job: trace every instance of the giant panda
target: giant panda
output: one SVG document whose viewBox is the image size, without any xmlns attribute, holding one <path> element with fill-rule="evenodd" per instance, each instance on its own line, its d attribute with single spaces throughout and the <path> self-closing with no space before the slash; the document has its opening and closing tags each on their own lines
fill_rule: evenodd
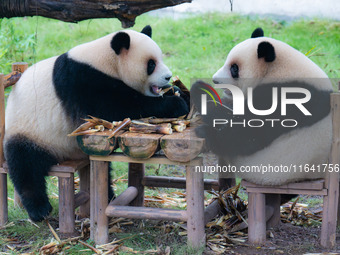
<svg viewBox="0 0 340 255">
<path fill-rule="evenodd" d="M 207 101 L 207 114 L 202 116 L 204 124 L 196 129 L 197 136 L 206 138 L 206 142 L 209 148 L 225 162 L 236 167 L 236 176 L 256 184 L 265 185 L 278 185 L 310 179 L 322 178 L 325 174 L 322 164 L 327 162 L 331 147 L 332 129 L 331 125 L 330 104 L 331 83 L 324 72 L 306 56 L 285 43 L 272 38 L 264 37 L 263 29 L 259 28 L 253 32 L 252 37 L 235 46 L 228 54 L 225 64 L 213 75 L 213 80 L 217 87 L 223 83 L 234 85 L 242 91 L 244 95 L 245 111 L 243 116 L 233 114 L 233 95 L 229 90 L 225 90 L 221 103 L 215 98 L 216 102 Z M 287 115 L 283 117 L 280 110 L 281 98 L 281 92 L 283 87 L 295 87 L 307 89 L 310 93 L 311 97 L 309 101 L 303 105 L 312 115 L 306 116 L 294 105 L 287 105 Z M 271 123 L 262 127 L 250 127 L 246 125 L 217 125 L 213 126 L 213 119 L 227 119 L 239 122 L 244 120 L 257 119 L 263 120 L 267 119 L 294 119 L 298 121 L 298 126 L 286 128 L 279 125 L 272 128 Z M 247 91 L 250 86 L 253 92 L 253 102 L 256 109 L 269 109 L 272 104 L 272 91 L 274 87 L 278 88 L 278 108 L 269 116 L 261 116 L 255 115 L 247 109 Z M 201 96 L 208 87 L 206 82 L 198 81 L 191 88 L 191 98 L 199 110 L 201 102 Z M 277 169 L 264 172 L 256 172 L 256 168 L 252 173 L 248 167 L 274 165 Z M 293 98 L 299 98 L 301 94 L 292 93 L 287 95 Z M 307 171 L 314 166 L 314 170 Z M 286 166 L 285 170 L 279 167 Z M 316 168 L 321 165 L 321 170 Z"/>
<path fill-rule="evenodd" d="M 62 161 L 72 159 L 81 159 L 87 156 L 79 150 L 75 139 L 66 136 L 78 126 L 87 115 L 91 115 L 111 121 L 118 121 L 128 117 L 134 119 L 151 116 L 162 117 L 178 117 L 187 114 L 189 110 L 189 98 L 179 90 L 180 95 L 172 93 L 160 96 L 163 87 L 167 87 L 172 74 L 168 67 L 163 63 L 161 50 L 151 38 L 152 30 L 150 26 L 146 26 L 141 32 L 125 30 L 110 34 L 96 40 L 75 47 L 64 54 L 41 61 L 28 68 L 11 92 L 7 101 L 5 138 L 4 143 L 5 157 L 8 164 L 10 177 L 32 221 L 41 221 L 51 212 L 52 208 L 48 200 L 46 189 L 45 177 L 52 166 Z M 110 188 L 109 193 L 109 200 L 115 195 Z"/>
</svg>

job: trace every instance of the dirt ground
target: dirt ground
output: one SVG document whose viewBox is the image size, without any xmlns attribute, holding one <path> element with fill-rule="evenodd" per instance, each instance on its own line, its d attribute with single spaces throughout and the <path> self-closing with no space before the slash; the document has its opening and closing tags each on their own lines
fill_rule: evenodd
<svg viewBox="0 0 340 255">
<path fill-rule="evenodd" d="M 248 243 L 227 248 L 224 254 L 257 254 L 261 255 L 278 254 L 296 255 L 305 254 L 340 254 L 340 232 L 338 229 L 337 238 L 337 244 L 335 249 L 330 250 L 324 249 L 320 246 L 319 241 L 321 227 L 310 227 L 294 226 L 288 223 L 282 223 L 277 227 L 267 231 L 267 241 L 265 245 L 257 246 L 251 245 Z M 207 251 L 204 254 L 208 255 L 213 254 L 217 254 L 212 252 Z"/>
</svg>

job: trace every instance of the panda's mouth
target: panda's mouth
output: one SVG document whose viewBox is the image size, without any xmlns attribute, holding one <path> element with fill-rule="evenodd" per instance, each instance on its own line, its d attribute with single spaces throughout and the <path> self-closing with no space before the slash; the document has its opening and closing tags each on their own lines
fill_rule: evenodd
<svg viewBox="0 0 340 255">
<path fill-rule="evenodd" d="M 163 88 L 155 85 L 151 85 L 153 86 L 150 86 L 150 90 L 152 94 L 159 96 L 161 96 L 163 91 Z"/>
</svg>

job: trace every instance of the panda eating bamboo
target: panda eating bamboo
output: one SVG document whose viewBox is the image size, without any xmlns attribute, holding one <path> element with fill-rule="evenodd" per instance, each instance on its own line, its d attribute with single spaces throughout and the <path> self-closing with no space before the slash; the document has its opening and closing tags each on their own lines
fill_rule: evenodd
<svg viewBox="0 0 340 255">
<path fill-rule="evenodd" d="M 40 221 L 50 214 L 52 209 L 47 196 L 45 178 L 52 165 L 65 160 L 86 158 L 78 147 L 75 138 L 67 137 L 81 122 L 88 114 L 94 116 L 111 121 L 118 121 L 127 118 L 136 119 L 153 116 L 161 118 L 166 117 L 179 117 L 187 114 L 189 110 L 189 98 L 179 90 L 180 97 L 170 92 L 162 95 L 162 89 L 167 87 L 172 74 L 168 68 L 163 62 L 161 49 L 151 38 L 152 30 L 150 26 L 146 26 L 140 33 L 130 30 L 120 31 L 103 37 L 94 41 L 77 46 L 66 53 L 59 56 L 50 58 L 37 63 L 29 68 L 14 87 L 8 99 L 6 111 L 5 156 L 8 164 L 10 177 L 32 221 Z M 109 200 L 115 195 L 110 187 L 109 194 Z"/>
</svg>

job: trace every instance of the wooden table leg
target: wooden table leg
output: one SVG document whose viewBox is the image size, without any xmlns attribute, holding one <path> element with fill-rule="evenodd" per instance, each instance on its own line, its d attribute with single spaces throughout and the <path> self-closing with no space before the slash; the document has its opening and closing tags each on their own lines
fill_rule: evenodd
<svg viewBox="0 0 340 255">
<path fill-rule="evenodd" d="M 188 245 L 194 248 L 198 248 L 205 244 L 204 211 L 204 191 L 203 172 L 195 172 L 195 167 L 186 166 L 186 185 L 187 207 L 187 212 L 188 218 L 187 222 L 188 240 Z"/>
<path fill-rule="evenodd" d="M 89 195 L 90 193 L 90 167 L 89 165 L 78 171 L 80 183 L 80 191 L 83 191 L 88 193 Z M 90 215 L 90 199 L 89 201 L 79 206 L 79 216 L 82 218 L 89 217 Z"/>
<path fill-rule="evenodd" d="M 329 164 L 333 166 L 333 171 L 327 171 L 325 182 L 325 187 L 328 191 L 328 195 L 324 196 L 323 203 L 323 212 L 321 234 L 321 246 L 328 248 L 333 248 L 336 244 L 336 231 L 337 221 L 339 194 L 339 172 L 334 169 L 339 170 L 340 156 L 340 93 L 331 93 L 332 120 L 333 134 L 331 151 L 329 159 Z"/>
<path fill-rule="evenodd" d="M 108 218 L 105 213 L 105 211 L 108 205 L 108 162 L 100 161 L 91 161 L 90 165 L 91 165 L 90 177 L 91 179 L 90 186 L 91 192 L 90 190 L 91 218 L 91 239 L 94 240 L 97 245 L 107 243 L 108 241 Z"/>
<path fill-rule="evenodd" d="M 266 239 L 266 228 L 265 205 L 265 194 L 259 193 L 248 193 L 248 238 L 250 243 L 259 244 L 264 243 Z"/>
<path fill-rule="evenodd" d="M 59 195 L 59 229 L 61 233 L 66 234 L 72 235 L 75 231 L 75 224 L 74 201 L 74 175 L 73 173 L 68 177 L 58 177 Z"/>
<path fill-rule="evenodd" d="M 266 194 L 265 197 L 266 205 L 267 205 L 273 208 L 273 214 L 269 219 L 267 222 L 267 228 L 269 228 L 277 226 L 280 222 L 280 209 L 281 195 L 279 194 Z M 266 217 L 267 219 L 267 216 Z"/>
<path fill-rule="evenodd" d="M 0 174 L 0 226 L 4 226 L 6 223 L 8 219 L 8 203 L 7 199 L 8 195 L 7 190 L 7 174 Z"/>
<path fill-rule="evenodd" d="M 144 206 L 144 187 L 142 183 L 145 173 L 145 168 L 144 164 L 138 163 L 129 163 L 128 180 L 128 186 L 132 186 L 136 187 L 138 191 L 138 195 L 137 196 L 130 204 L 132 206 Z"/>
</svg>

